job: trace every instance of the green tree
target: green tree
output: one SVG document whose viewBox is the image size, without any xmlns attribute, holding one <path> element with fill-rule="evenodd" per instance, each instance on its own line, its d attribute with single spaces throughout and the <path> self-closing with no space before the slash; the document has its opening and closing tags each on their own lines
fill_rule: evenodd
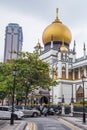
<svg viewBox="0 0 87 130">
<path fill-rule="evenodd" d="M 1 76 L 0 79 L 3 85 L 5 82 L 5 90 L 7 94 L 7 95 L 12 94 L 13 86 L 14 88 L 13 84 L 12 71 L 14 66 L 18 67 L 17 68 L 16 83 L 16 96 L 17 100 L 23 100 L 24 97 L 25 99 L 25 106 L 28 98 L 29 91 L 30 92 L 31 92 L 36 89 L 37 89 L 38 86 L 43 88 L 44 89 L 48 89 L 49 91 L 51 85 L 52 86 L 58 84 L 52 79 L 51 78 L 49 74 L 50 72 L 49 65 L 45 62 L 43 62 L 43 61 L 39 59 L 39 55 L 36 53 L 23 52 L 18 54 L 21 57 L 19 58 L 18 59 L 9 61 L 5 64 L 3 62 L 1 69 L 2 67 L 1 71 L 3 71 L 2 76 L 0 75 Z"/>
</svg>

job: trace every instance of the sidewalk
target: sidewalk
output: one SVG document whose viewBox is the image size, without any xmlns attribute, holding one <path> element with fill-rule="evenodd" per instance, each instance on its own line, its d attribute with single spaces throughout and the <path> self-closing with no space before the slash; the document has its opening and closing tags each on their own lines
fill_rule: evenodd
<svg viewBox="0 0 87 130">
<path fill-rule="evenodd" d="M 0 127 L 0 130 L 24 130 L 25 126 L 26 128 L 27 123 L 24 121 L 16 121 L 15 120 L 14 125 L 10 125 L 9 121 L 6 121 L 5 124 Z"/>
<path fill-rule="evenodd" d="M 61 122 L 65 121 L 70 123 L 77 127 L 78 129 L 79 130 L 87 130 L 87 120 L 86 118 L 86 123 L 84 125 L 82 117 L 78 117 L 64 116 L 60 116 L 58 117 L 61 121 Z M 76 129 L 75 128 L 75 130 L 76 130 Z"/>
</svg>

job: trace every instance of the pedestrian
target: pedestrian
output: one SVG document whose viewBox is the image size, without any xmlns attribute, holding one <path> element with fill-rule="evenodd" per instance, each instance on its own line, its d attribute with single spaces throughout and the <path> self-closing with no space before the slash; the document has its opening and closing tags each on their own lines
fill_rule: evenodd
<svg viewBox="0 0 87 130">
<path fill-rule="evenodd" d="M 43 106 L 41 103 L 39 106 L 39 110 L 42 115 Z"/>
<path fill-rule="evenodd" d="M 44 105 L 43 111 L 43 115 L 46 116 L 47 116 L 48 108 L 45 106 Z"/>
</svg>

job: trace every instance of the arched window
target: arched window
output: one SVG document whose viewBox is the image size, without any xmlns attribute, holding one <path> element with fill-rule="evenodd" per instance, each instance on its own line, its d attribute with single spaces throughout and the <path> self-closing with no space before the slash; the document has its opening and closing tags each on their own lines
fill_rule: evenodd
<svg viewBox="0 0 87 130">
<path fill-rule="evenodd" d="M 81 86 L 80 85 L 76 92 L 76 101 L 81 102 L 83 99 L 83 87 Z"/>
</svg>

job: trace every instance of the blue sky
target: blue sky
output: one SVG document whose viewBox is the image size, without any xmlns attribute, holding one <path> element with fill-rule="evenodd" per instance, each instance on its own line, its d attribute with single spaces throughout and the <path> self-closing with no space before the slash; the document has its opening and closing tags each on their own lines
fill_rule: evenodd
<svg viewBox="0 0 87 130">
<path fill-rule="evenodd" d="M 40 0 L 0 0 L 0 45 L 1 43 L 0 52 L 0 61 L 3 61 L 4 49 L 5 28 L 9 23 L 18 23 L 21 27 L 22 25 L 23 33 L 23 51 L 29 51 L 31 52 L 38 41 L 38 38 L 43 47 L 42 38 L 42 34 L 45 28 L 54 21 L 54 20 L 56 16 L 56 8 L 59 8 L 59 19 L 71 30 L 72 36 L 72 41 L 70 47 L 71 49 L 73 46 L 73 41 L 76 40 L 76 44 L 77 56 L 78 57 L 83 55 L 83 43 L 85 42 L 87 48 L 87 13 L 86 15 L 87 9 L 87 0 L 84 0 L 84 2 L 81 0 Z"/>
</svg>

